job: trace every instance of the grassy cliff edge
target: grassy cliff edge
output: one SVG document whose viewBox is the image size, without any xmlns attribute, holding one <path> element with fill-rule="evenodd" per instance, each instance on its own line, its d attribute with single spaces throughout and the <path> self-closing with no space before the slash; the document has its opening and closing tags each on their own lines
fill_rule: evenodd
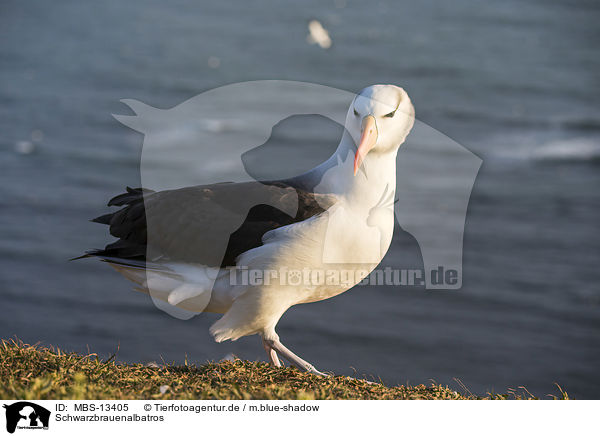
<svg viewBox="0 0 600 436">
<path fill-rule="evenodd" d="M 0 398 L 5 399 L 229 399 L 298 399 L 302 400 L 321 399 L 480 399 L 472 394 L 461 394 L 447 387 L 438 385 L 396 386 L 392 387 L 343 376 L 321 377 L 301 372 L 291 367 L 275 368 L 263 362 L 251 362 L 239 360 L 209 363 L 199 366 L 186 364 L 182 366 L 130 364 L 118 364 L 113 357 L 103 361 L 95 354 L 83 355 L 54 348 L 27 344 L 14 340 L 2 340 L 0 347 Z M 504 395 L 488 394 L 487 399 L 530 399 L 534 397 L 525 391 L 512 391 Z"/>
</svg>

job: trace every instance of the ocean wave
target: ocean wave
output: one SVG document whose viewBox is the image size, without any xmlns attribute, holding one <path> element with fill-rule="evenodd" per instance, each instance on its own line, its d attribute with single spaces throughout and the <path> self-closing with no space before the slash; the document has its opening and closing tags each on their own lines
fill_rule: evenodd
<svg viewBox="0 0 600 436">
<path fill-rule="evenodd" d="M 531 152 L 530 157 L 532 160 L 539 161 L 571 162 L 591 162 L 600 161 L 600 141 L 587 138 L 574 138 L 572 139 L 553 141 L 537 147 Z"/>
</svg>

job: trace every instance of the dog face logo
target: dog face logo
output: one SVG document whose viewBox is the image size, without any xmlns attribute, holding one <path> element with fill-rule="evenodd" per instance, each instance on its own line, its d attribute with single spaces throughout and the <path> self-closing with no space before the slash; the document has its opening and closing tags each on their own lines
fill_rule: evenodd
<svg viewBox="0 0 600 436">
<path fill-rule="evenodd" d="M 41 406 L 31 402 L 22 401 L 7 405 L 2 405 L 6 410 L 6 428 L 9 433 L 14 433 L 17 428 L 22 429 L 48 429 L 50 416 L 50 411 Z"/>
</svg>

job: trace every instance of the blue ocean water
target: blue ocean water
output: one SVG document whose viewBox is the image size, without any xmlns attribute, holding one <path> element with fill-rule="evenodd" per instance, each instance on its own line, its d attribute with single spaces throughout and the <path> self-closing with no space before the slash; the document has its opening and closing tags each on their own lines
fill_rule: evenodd
<svg viewBox="0 0 600 436">
<path fill-rule="evenodd" d="M 216 315 L 205 314 L 184 322 L 160 312 L 146 296 L 132 291 L 129 283 L 101 262 L 66 260 L 107 242 L 106 228 L 87 221 L 105 212 L 106 201 L 127 186 L 138 186 L 142 136 L 119 124 L 110 113 L 128 113 L 119 100 L 131 97 L 159 108 L 169 108 L 208 89 L 239 81 L 273 79 L 308 81 L 354 91 L 376 82 L 402 85 L 411 96 L 419 118 L 483 158 L 468 210 L 464 241 L 464 286 L 458 291 L 426 291 L 420 288 L 360 287 L 328 301 L 295 307 L 282 318 L 278 331 L 285 344 L 321 369 L 380 378 L 387 383 L 427 383 L 432 380 L 460 389 L 457 378 L 476 394 L 524 386 L 539 396 L 558 392 L 555 382 L 576 398 L 598 398 L 600 391 L 600 288 L 598 223 L 600 216 L 600 107 L 598 4 L 590 1 L 558 2 L 527 1 L 485 2 L 359 2 L 351 0 L 281 4 L 274 2 L 136 2 L 4 2 L 0 8 L 0 150 L 0 338 L 13 337 L 108 356 L 117 350 L 121 361 L 215 361 L 230 353 L 249 359 L 265 358 L 257 337 L 215 345 L 207 332 Z M 334 45 L 328 51 L 307 43 L 307 22 L 317 18 L 329 32 Z M 321 134 L 291 123 L 282 138 L 291 146 Z M 405 259 L 411 244 L 398 233 L 383 266 Z M 323 128 L 323 145 L 336 138 L 334 130 Z"/>
</svg>

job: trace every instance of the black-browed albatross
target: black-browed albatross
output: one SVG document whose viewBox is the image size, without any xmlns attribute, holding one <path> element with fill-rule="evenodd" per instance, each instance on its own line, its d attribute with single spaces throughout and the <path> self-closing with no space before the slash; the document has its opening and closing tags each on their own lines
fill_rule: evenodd
<svg viewBox="0 0 600 436">
<path fill-rule="evenodd" d="M 325 162 L 304 174 L 290 179 L 257 183 L 222 183 L 155 192 L 143 188 L 130 189 L 109 201 L 108 206 L 121 206 L 119 210 L 92 220 L 110 226 L 110 234 L 120 239 L 102 249 L 90 251 L 87 255 L 101 258 L 137 284 L 137 288 L 180 308 L 195 312 L 216 312 L 224 315 L 209 328 L 216 341 L 234 340 L 247 335 L 259 334 L 272 364 L 280 367 L 278 353 L 292 364 L 312 373 L 324 375 L 281 343 L 275 327 L 282 314 L 293 305 L 327 299 L 350 289 L 378 265 L 390 246 L 394 225 L 393 199 L 396 183 L 396 154 L 414 124 L 414 108 L 408 95 L 402 88 L 392 85 L 375 85 L 363 89 L 354 99 L 347 113 L 344 133 L 334 154 Z M 352 281 L 328 282 L 266 280 L 258 284 L 232 284 L 228 267 L 265 271 L 320 271 L 357 272 Z M 229 240 L 222 250 L 212 249 L 225 230 Z M 240 224 L 225 217 L 241 214 L 245 217 Z"/>
</svg>

